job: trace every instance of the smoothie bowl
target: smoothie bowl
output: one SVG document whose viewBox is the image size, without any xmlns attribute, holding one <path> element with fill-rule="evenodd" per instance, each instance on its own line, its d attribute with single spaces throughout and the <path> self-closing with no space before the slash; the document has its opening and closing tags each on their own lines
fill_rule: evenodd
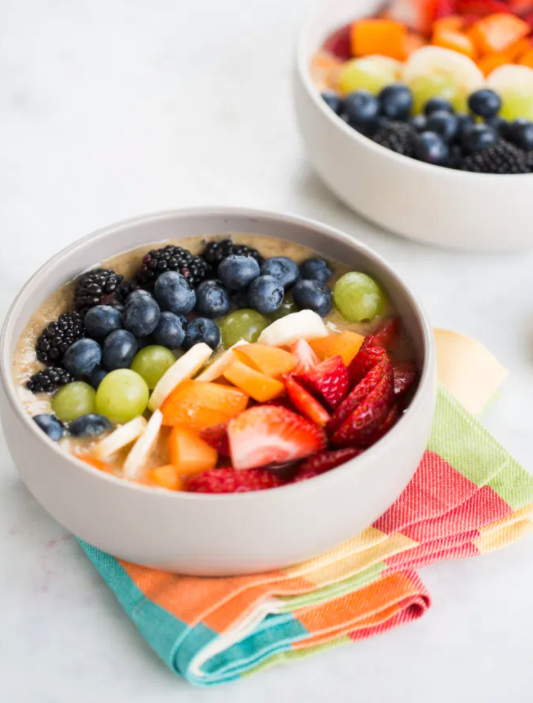
<svg viewBox="0 0 533 703">
<path fill-rule="evenodd" d="M 40 503 L 76 536 L 122 559 L 171 571 L 209 575 L 241 574 L 286 566 L 319 554 L 368 526 L 394 501 L 414 473 L 429 437 L 435 399 L 435 358 L 431 329 L 416 300 L 395 273 L 374 253 L 339 232 L 307 220 L 255 211 L 205 208 L 143 217 L 113 226 L 79 241 L 50 260 L 22 289 L 6 319 L 1 341 L 2 421 L 9 449 L 25 483 Z"/>
</svg>

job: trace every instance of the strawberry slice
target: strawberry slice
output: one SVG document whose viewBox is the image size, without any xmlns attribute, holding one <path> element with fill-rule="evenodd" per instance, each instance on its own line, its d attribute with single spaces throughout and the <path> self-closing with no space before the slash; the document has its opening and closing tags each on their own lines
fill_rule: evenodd
<svg viewBox="0 0 533 703">
<path fill-rule="evenodd" d="M 190 492 L 215 494 L 226 493 L 239 493 L 269 489 L 284 485 L 283 481 L 270 471 L 263 469 L 254 469 L 238 471 L 231 467 L 222 467 L 204 471 L 191 478 L 186 488 Z"/>
<path fill-rule="evenodd" d="M 293 372 L 297 374 L 301 374 L 320 364 L 320 360 L 318 356 L 306 340 L 300 339 L 290 347 L 290 352 L 297 357 L 298 363 Z"/>
<path fill-rule="evenodd" d="M 365 345 L 368 347 L 381 347 L 388 351 L 392 350 L 399 339 L 401 334 L 401 320 L 397 317 L 387 319 L 382 326 L 375 332 L 365 338 Z"/>
<path fill-rule="evenodd" d="M 364 401 L 381 382 L 392 399 L 393 391 L 392 365 L 383 349 L 384 354 L 372 368 L 365 374 L 363 379 L 357 383 L 354 389 L 335 411 L 327 428 L 328 434 L 331 436 L 347 421 L 350 416 Z M 377 348 L 369 350 L 369 352 L 374 352 Z"/>
<path fill-rule="evenodd" d="M 300 384 L 290 375 L 285 375 L 283 378 L 287 393 L 295 409 L 320 427 L 325 427 L 330 419 L 330 415 L 316 399 Z"/>
<path fill-rule="evenodd" d="M 338 450 L 322 452 L 314 455 L 310 457 L 301 464 L 291 482 L 299 482 L 317 476 L 338 466 L 361 454 L 361 450 L 353 448 L 344 448 Z"/>
<path fill-rule="evenodd" d="M 203 428 L 200 433 L 200 436 L 208 445 L 217 450 L 220 455 L 228 457 L 230 455 L 227 428 L 227 422 L 210 427 Z"/>
<path fill-rule="evenodd" d="M 461 15 L 473 15 L 479 18 L 481 18 L 491 14 L 502 13 L 513 14 L 512 10 L 507 3 L 496 0 L 458 0 L 456 7 L 456 12 Z"/>
<path fill-rule="evenodd" d="M 254 406 L 228 422 L 228 433 L 230 449 L 233 466 L 238 470 L 262 467 L 272 464 L 281 464 L 305 458 L 324 449 L 327 444 L 327 438 L 324 430 L 299 415 L 284 408 L 270 405 Z"/>
<path fill-rule="evenodd" d="M 298 380 L 312 393 L 325 400 L 328 406 L 334 410 L 346 396 L 349 390 L 349 378 L 348 371 L 340 355 L 336 355 L 327 359 L 315 367 L 298 376 Z"/>
<path fill-rule="evenodd" d="M 393 0 L 388 9 L 388 14 L 389 18 L 405 24 L 411 29 L 424 34 L 431 34 L 432 23 L 437 19 L 455 13 L 455 0 Z"/>
<path fill-rule="evenodd" d="M 351 43 L 351 39 L 350 35 L 351 31 L 351 25 L 347 24 L 339 29 L 328 37 L 323 45 L 323 49 L 342 61 L 345 61 L 352 58 Z"/>
<path fill-rule="evenodd" d="M 415 380 L 417 373 L 416 367 L 414 363 L 407 361 L 399 362 L 393 365 L 394 393 L 397 397 L 407 392 Z"/>
<path fill-rule="evenodd" d="M 400 416 L 400 413 L 396 404 L 394 404 L 383 421 L 374 432 L 369 435 L 366 442 L 366 447 L 373 445 L 387 433 L 396 423 Z"/>
<path fill-rule="evenodd" d="M 365 340 L 360 350 L 349 365 L 348 370 L 350 385 L 352 388 L 363 380 L 368 373 L 381 361 L 388 358 L 386 351 L 381 347 L 368 345 Z"/>
</svg>

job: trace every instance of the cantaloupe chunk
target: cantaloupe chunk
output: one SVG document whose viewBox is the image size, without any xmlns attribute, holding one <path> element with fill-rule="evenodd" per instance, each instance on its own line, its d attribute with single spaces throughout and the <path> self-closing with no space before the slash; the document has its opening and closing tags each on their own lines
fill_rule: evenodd
<svg viewBox="0 0 533 703">
<path fill-rule="evenodd" d="M 407 27 L 403 23 L 388 19 L 372 18 L 366 18 L 354 22 L 351 27 L 351 44 L 352 52 L 355 56 L 380 55 L 390 57 L 401 61 L 406 58 L 406 45 Z"/>
<path fill-rule="evenodd" d="M 477 58 L 477 49 L 471 37 L 460 31 L 448 29 L 443 29 L 433 34 L 432 44 L 433 45 L 452 50 L 462 54 L 474 60 Z"/>
<path fill-rule="evenodd" d="M 164 488 L 175 491 L 183 489 L 183 481 L 176 467 L 172 463 L 152 469 L 149 473 L 149 479 L 154 483 Z"/>
<path fill-rule="evenodd" d="M 284 384 L 273 378 L 253 369 L 239 360 L 235 360 L 224 373 L 224 377 L 247 394 L 259 402 L 266 402 L 273 399 L 284 393 Z"/>
<path fill-rule="evenodd" d="M 344 331 L 340 335 L 336 335 L 333 343 L 327 351 L 327 358 L 338 355 L 342 357 L 344 364 L 348 366 L 360 349 L 364 340 L 364 336 L 354 332 L 348 331 Z"/>
<path fill-rule="evenodd" d="M 291 372 L 295 367 L 298 360 L 294 355 L 278 347 L 274 347 L 257 343 L 241 346 L 233 351 L 239 360 L 266 375 L 276 378 L 280 378 L 283 374 Z"/>
<path fill-rule="evenodd" d="M 481 19 L 477 22 L 468 30 L 468 34 L 474 43 L 478 51 L 482 55 L 505 51 L 515 43 L 530 33 L 531 29 L 527 22 L 511 14 L 503 13 L 496 13 L 487 16 Z"/>
<path fill-rule="evenodd" d="M 309 340 L 309 344 L 313 350 L 321 360 L 325 360 L 329 355 L 331 349 L 335 343 L 336 339 L 341 335 L 338 333 L 332 333 L 325 337 L 313 339 Z"/>
<path fill-rule="evenodd" d="M 479 59 L 477 63 L 479 68 L 485 76 L 489 76 L 494 70 L 501 66 L 505 65 L 509 63 L 507 56 L 503 53 L 492 53 L 494 54 L 489 54 Z"/>
<path fill-rule="evenodd" d="M 247 394 L 241 390 L 219 383 L 205 382 L 188 379 L 180 384 L 165 401 L 162 407 L 164 425 L 169 426 L 182 425 L 194 430 L 198 430 L 224 422 L 241 413 L 246 407 L 249 399 Z"/>
<path fill-rule="evenodd" d="M 218 455 L 217 451 L 204 442 L 198 435 L 188 428 L 177 426 L 172 431 L 169 438 L 169 452 L 172 464 L 180 476 L 185 475 L 193 475 L 215 467 L 218 459 Z"/>
</svg>

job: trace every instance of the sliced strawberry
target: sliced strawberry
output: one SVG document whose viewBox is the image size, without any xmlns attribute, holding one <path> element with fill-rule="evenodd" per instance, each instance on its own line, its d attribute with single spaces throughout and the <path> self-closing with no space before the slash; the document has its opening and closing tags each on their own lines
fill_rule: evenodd
<svg viewBox="0 0 533 703">
<path fill-rule="evenodd" d="M 220 455 L 227 457 L 230 455 L 227 428 L 227 423 L 221 423 L 211 427 L 203 428 L 200 433 L 200 436 L 208 445 L 217 450 Z"/>
<path fill-rule="evenodd" d="M 348 24 L 341 27 L 327 38 L 323 45 L 323 49 L 339 59 L 345 61 L 352 58 L 351 43 L 350 33 L 352 25 Z"/>
<path fill-rule="evenodd" d="M 386 434 L 396 423 L 400 416 L 400 413 L 396 404 L 394 404 L 385 417 L 382 423 L 378 425 L 375 431 L 373 432 L 367 437 L 365 446 L 370 446 L 374 444 Z"/>
<path fill-rule="evenodd" d="M 457 13 L 461 15 L 473 15 L 479 18 L 481 18 L 491 14 L 500 13 L 507 13 L 512 14 L 512 10 L 507 3 L 496 0 L 458 0 L 456 6 Z"/>
<path fill-rule="evenodd" d="M 367 345 L 366 340 L 360 350 L 348 367 L 348 372 L 350 383 L 350 387 L 353 387 L 362 381 L 369 372 L 373 368 L 381 361 L 388 358 L 386 351 L 381 347 Z"/>
<path fill-rule="evenodd" d="M 522 17 L 529 14 L 533 9 L 533 0 L 508 0 L 508 4 L 513 13 L 517 15 Z"/>
<path fill-rule="evenodd" d="M 388 390 L 392 399 L 393 394 L 393 388 L 392 365 L 385 353 L 364 376 L 362 380 L 358 382 L 354 389 L 335 411 L 327 428 L 328 434 L 331 436 L 347 421 L 350 416 L 364 401 L 377 386 L 382 382 L 384 388 Z M 375 352 L 378 347 L 367 351 Z"/>
<path fill-rule="evenodd" d="M 291 482 L 299 482 L 317 476 L 338 466 L 361 454 L 361 450 L 353 448 L 345 448 L 337 450 L 323 452 L 314 455 L 310 457 L 301 464 Z"/>
<path fill-rule="evenodd" d="M 297 376 L 297 380 L 301 382 L 310 392 L 322 399 L 324 399 L 328 406 L 333 409 L 337 407 L 346 396 L 349 390 L 349 378 L 348 371 L 343 361 L 341 356 L 337 355 L 329 358 L 324 361 L 317 366 Z"/>
<path fill-rule="evenodd" d="M 327 438 L 324 430 L 295 413 L 280 407 L 269 405 L 263 405 L 250 408 L 228 422 L 229 443 L 233 466 L 238 470 L 262 467 L 272 464 L 281 464 L 301 459 L 324 449 L 327 443 Z"/>
<path fill-rule="evenodd" d="M 306 340 L 300 339 L 290 347 L 290 352 L 297 357 L 298 363 L 293 373 L 299 374 L 303 373 L 320 364 L 320 360 L 318 356 Z"/>
<path fill-rule="evenodd" d="M 330 419 L 330 415 L 316 399 L 300 384 L 290 374 L 283 377 L 287 393 L 295 409 L 320 427 L 325 427 Z"/>
<path fill-rule="evenodd" d="M 266 469 L 254 469 L 238 471 L 231 467 L 223 467 L 204 471 L 196 475 L 188 482 L 187 489 L 190 492 L 218 494 L 223 493 L 237 493 L 262 490 L 278 487 L 285 484 L 281 479 Z"/>
<path fill-rule="evenodd" d="M 417 370 L 415 364 L 408 361 L 400 362 L 393 365 L 394 390 L 395 396 L 403 395 L 412 385 L 417 375 Z"/>
<path fill-rule="evenodd" d="M 365 338 L 365 346 L 370 347 L 381 347 L 388 351 L 394 348 L 395 345 L 399 340 L 401 333 L 401 320 L 397 317 L 387 319 L 382 326 L 375 332 Z"/>
<path fill-rule="evenodd" d="M 430 34 L 432 23 L 438 18 L 447 16 L 455 12 L 455 4 L 454 0 L 393 0 L 388 9 L 388 17 L 406 25 L 411 29 L 426 35 Z"/>
</svg>

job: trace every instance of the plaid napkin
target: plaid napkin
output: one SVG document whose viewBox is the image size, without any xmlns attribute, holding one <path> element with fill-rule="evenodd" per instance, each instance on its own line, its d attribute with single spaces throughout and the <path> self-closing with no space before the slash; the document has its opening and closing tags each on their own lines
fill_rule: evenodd
<svg viewBox="0 0 533 703">
<path fill-rule="evenodd" d="M 232 680 L 264 667 L 306 655 L 326 647 L 368 637 L 421 617 L 430 605 L 430 596 L 415 570 L 436 560 L 477 555 L 508 545 L 532 528 L 533 479 L 447 390 L 440 385 L 434 423 L 429 446 L 412 481 L 392 507 L 369 528 L 325 555 L 287 569 L 256 575 L 225 578 L 202 578 L 174 575 L 126 563 L 83 543 L 82 547 L 149 644 L 171 669 L 195 685 L 211 685 Z"/>
</svg>

